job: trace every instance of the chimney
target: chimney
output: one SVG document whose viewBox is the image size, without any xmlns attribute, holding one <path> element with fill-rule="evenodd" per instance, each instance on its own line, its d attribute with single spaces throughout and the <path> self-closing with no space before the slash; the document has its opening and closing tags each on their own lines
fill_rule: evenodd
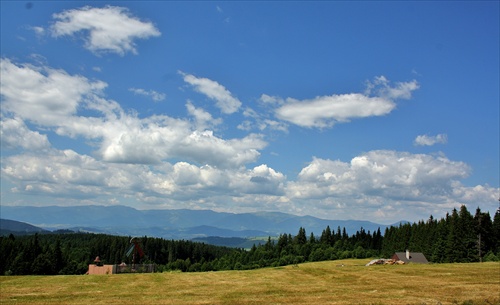
<svg viewBox="0 0 500 305">
<path fill-rule="evenodd" d="M 406 250 L 406 259 L 409 260 L 411 259 L 410 251 L 408 250 Z"/>
</svg>

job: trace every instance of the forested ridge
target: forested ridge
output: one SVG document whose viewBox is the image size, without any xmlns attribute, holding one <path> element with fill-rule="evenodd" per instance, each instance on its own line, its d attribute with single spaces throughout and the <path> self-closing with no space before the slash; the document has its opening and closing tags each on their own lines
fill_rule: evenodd
<svg viewBox="0 0 500 305">
<path fill-rule="evenodd" d="M 142 259 L 142 263 L 156 263 L 158 271 L 180 270 L 194 272 L 207 271 L 253 269 L 263 267 L 296 264 L 308 261 L 317 261 L 350 258 L 389 257 L 395 252 L 399 252 L 409 249 L 414 252 L 423 252 L 430 262 L 440 263 L 449 262 L 473 262 L 491 260 L 497 260 L 500 255 L 500 208 L 491 219 L 490 213 L 484 213 L 478 208 L 473 216 L 464 205 L 459 210 L 455 209 L 445 217 L 437 220 L 431 216 L 428 220 L 394 226 L 386 229 L 383 235 L 379 228 L 376 232 L 365 231 L 362 227 L 356 233 L 349 236 L 344 228 L 325 228 L 320 236 L 308 235 L 305 228 L 300 228 L 297 235 L 282 234 L 277 238 L 268 238 L 267 242 L 247 250 L 224 247 L 189 241 L 146 237 L 138 238 L 146 256 Z M 29 236 L 16 236 L 12 235 L 0 237 L 0 275 L 15 275 L 84 274 L 97 255 L 104 264 L 131 263 L 132 258 L 124 255 L 130 244 L 130 237 L 85 233 L 63 233 L 61 234 L 37 234 Z"/>
</svg>

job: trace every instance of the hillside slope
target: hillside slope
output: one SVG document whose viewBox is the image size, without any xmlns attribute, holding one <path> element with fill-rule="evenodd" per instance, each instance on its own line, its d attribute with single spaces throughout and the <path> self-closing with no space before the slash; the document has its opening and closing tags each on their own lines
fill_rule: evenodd
<svg viewBox="0 0 500 305">
<path fill-rule="evenodd" d="M 19 235 L 22 234 L 27 234 L 38 233 L 49 232 L 46 230 L 23 222 L 6 219 L 0 219 L 0 235 L 7 235 L 11 233 Z"/>
<path fill-rule="evenodd" d="M 484 304 L 499 304 L 500 300 L 498 289 L 500 282 L 498 275 L 500 263 L 441 264 L 364 267 L 367 260 L 342 260 L 302 264 L 294 266 L 243 271 L 231 271 L 188 273 L 168 273 L 78 276 L 0 276 L 1 288 L 0 303 L 45 304 L 177 304 L 335 304 Z"/>
</svg>

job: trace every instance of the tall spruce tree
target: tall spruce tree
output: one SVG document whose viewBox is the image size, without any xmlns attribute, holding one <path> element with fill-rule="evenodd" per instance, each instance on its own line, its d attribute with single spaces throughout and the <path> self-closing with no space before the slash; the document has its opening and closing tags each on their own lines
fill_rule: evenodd
<svg viewBox="0 0 500 305">
<path fill-rule="evenodd" d="M 499 207 L 496 212 L 494 216 L 494 219 L 492 227 L 492 248 L 493 252 L 497 254 L 500 258 L 500 207 Z"/>
<path fill-rule="evenodd" d="M 478 253 L 477 242 L 476 229 L 474 223 L 474 219 L 470 212 L 467 209 L 465 205 L 462 205 L 459 213 L 458 232 L 461 238 L 460 250 L 461 262 L 469 262 L 478 261 Z"/>
<path fill-rule="evenodd" d="M 332 240 L 332 234 L 329 224 L 322 232 L 320 239 L 321 244 L 326 245 L 330 245 L 330 241 Z"/>
<path fill-rule="evenodd" d="M 461 258 L 462 252 L 461 250 L 462 246 L 462 239 L 460 235 L 459 226 L 459 217 L 456 208 L 454 208 L 448 222 L 448 234 L 446 244 L 446 257 L 445 262 L 458 262 L 462 261 L 462 256 Z"/>
</svg>

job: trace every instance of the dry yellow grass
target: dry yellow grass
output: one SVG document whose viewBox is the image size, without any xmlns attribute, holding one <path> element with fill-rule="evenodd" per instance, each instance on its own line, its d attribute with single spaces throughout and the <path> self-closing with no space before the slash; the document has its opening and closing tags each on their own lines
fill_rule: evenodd
<svg viewBox="0 0 500 305">
<path fill-rule="evenodd" d="M 345 260 L 302 264 L 297 267 L 271 268 L 247 271 L 234 271 L 199 273 L 176 273 L 62 276 L 22 276 L 0 277 L 0 304 L 7 304 L 465 304 L 500 304 L 500 263 L 446 264 L 388 266 L 377 266 L 365 267 L 366 260 Z"/>
</svg>

